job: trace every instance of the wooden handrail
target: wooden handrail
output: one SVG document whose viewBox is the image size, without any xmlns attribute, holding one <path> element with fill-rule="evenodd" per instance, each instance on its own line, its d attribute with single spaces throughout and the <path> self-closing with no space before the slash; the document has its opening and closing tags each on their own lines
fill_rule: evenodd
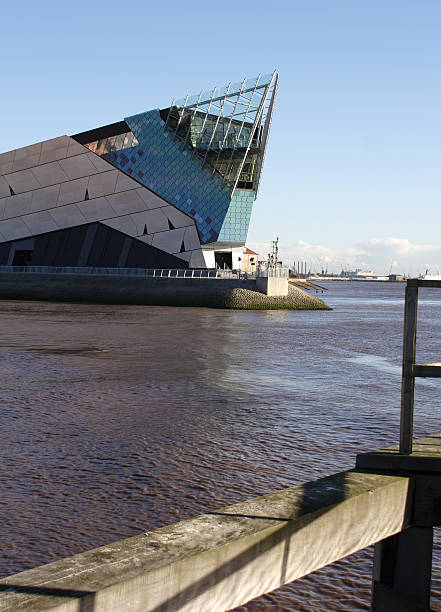
<svg viewBox="0 0 441 612">
<path fill-rule="evenodd" d="M 402 380 L 401 391 L 400 441 L 400 454 L 407 455 L 412 453 L 413 422 L 414 408 L 414 389 L 416 377 L 426 377 L 441 378 L 441 363 L 428 363 L 416 364 L 416 339 L 417 327 L 418 293 L 419 288 L 441 288 L 441 280 L 408 279 L 406 288 L 405 301 L 403 339 Z"/>
</svg>

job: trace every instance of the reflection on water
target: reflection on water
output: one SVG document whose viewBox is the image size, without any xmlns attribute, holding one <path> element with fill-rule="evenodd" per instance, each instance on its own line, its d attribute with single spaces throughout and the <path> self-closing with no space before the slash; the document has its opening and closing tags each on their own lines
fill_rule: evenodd
<svg viewBox="0 0 441 612">
<path fill-rule="evenodd" d="M 2 383 L 1 474 L 0 516 L 3 534 L 0 570 L 4 575 L 280 488 L 354 466 L 355 453 L 398 441 L 403 284 L 329 283 L 325 300 L 335 309 L 330 312 L 243 312 L 134 306 L 0 302 L 0 371 Z M 364 551 L 247 605 L 248 610 L 367 610 L 370 591 L 370 551 Z M 441 303 L 433 294 L 422 304 L 418 351 L 425 361 L 439 361 Z M 416 435 L 439 431 L 439 381 L 417 384 Z M 439 605 L 440 582 L 436 576 L 434 606 Z"/>
<path fill-rule="evenodd" d="M 347 361 L 354 363 L 358 365 L 371 367 L 375 368 L 380 371 L 388 373 L 394 375 L 401 376 L 402 370 L 400 366 L 392 364 L 385 358 L 378 355 L 360 354 L 362 355 L 355 355 L 352 357 L 348 357 Z"/>
</svg>

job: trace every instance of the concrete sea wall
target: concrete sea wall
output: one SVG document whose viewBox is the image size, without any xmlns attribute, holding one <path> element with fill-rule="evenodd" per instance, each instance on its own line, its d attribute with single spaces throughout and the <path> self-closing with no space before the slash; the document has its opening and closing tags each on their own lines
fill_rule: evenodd
<svg viewBox="0 0 441 612">
<path fill-rule="evenodd" d="M 0 274 L 0 299 L 56 301 L 98 303 L 204 307 L 246 309 L 329 309 L 324 302 L 295 287 L 290 287 L 287 296 L 268 296 L 258 291 L 255 280 L 246 279 L 168 278 L 136 277 L 109 275 L 22 273 L 5 272 Z"/>
</svg>

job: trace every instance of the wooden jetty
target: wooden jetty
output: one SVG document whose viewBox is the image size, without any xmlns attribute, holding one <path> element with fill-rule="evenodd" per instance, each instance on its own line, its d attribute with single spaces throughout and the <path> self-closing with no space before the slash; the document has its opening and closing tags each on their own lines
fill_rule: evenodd
<svg viewBox="0 0 441 612">
<path fill-rule="evenodd" d="M 373 575 L 372 610 L 379 612 L 413 612 L 430 610 L 433 526 L 441 526 L 441 432 L 419 440 L 412 441 L 413 387 L 416 376 L 440 375 L 441 364 L 415 364 L 415 347 L 418 287 L 441 286 L 441 281 L 409 281 L 406 292 L 403 359 L 402 404 L 400 445 L 358 455 L 353 469 L 272 493 L 45 565 L 0 580 L 0 612 L 53 610 L 65 612 L 106 612 L 225 611 L 299 578 L 365 547 L 375 544 Z"/>
</svg>

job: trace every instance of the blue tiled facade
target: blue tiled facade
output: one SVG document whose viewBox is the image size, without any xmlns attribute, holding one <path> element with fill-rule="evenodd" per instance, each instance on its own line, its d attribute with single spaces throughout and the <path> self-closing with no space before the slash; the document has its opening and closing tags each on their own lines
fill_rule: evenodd
<svg viewBox="0 0 441 612">
<path fill-rule="evenodd" d="M 250 190 L 242 190 L 236 189 L 234 192 L 218 238 L 219 241 L 245 242 L 246 240 L 253 205 L 255 197 L 254 191 Z"/>
<path fill-rule="evenodd" d="M 199 241 L 193 228 L 193 244 L 203 245 L 209 243 L 246 243 L 253 203 L 257 195 L 279 74 L 275 72 L 233 83 L 175 101 L 169 107 L 149 111 L 128 117 L 124 120 L 74 135 L 75 140 L 140 183 L 194 220 L 199 236 Z M 176 229 L 169 218 L 170 231 Z"/>
<path fill-rule="evenodd" d="M 104 154 L 103 158 L 122 170 L 178 208 L 195 219 L 202 243 L 214 242 L 219 239 L 221 228 L 224 233 L 232 230 L 234 224 L 230 211 L 230 203 L 236 202 L 235 197 L 231 198 L 230 194 L 212 174 L 209 167 L 203 169 L 199 160 L 193 158 L 189 151 L 183 148 L 180 142 L 174 139 L 168 131 L 164 131 L 164 124 L 158 109 L 129 117 L 125 119 L 139 142 L 138 146 Z M 222 228 L 230 215 L 229 230 Z M 244 241 L 247 234 L 242 232 Z"/>
</svg>

